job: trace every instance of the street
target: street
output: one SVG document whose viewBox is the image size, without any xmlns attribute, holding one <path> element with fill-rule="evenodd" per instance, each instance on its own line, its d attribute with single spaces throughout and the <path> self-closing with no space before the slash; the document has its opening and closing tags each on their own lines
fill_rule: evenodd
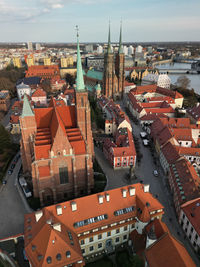
<svg viewBox="0 0 200 267">
<path fill-rule="evenodd" d="M 23 233 L 24 229 L 23 230 L 24 224 L 24 216 L 28 211 L 25 207 L 25 206 L 16 186 L 17 177 L 19 170 L 21 166 L 21 159 L 19 159 L 13 171 L 12 175 L 8 175 L 7 173 L 4 179 L 7 180 L 7 184 L 1 186 L 0 189 L 0 239 L 21 233 Z"/>
<path fill-rule="evenodd" d="M 162 220 L 166 223 L 170 231 L 176 238 L 182 242 L 189 253 L 197 265 L 199 267 L 199 261 L 190 244 L 188 240 L 184 238 L 184 233 L 182 229 L 177 220 L 175 211 L 173 207 L 173 202 L 172 197 L 168 189 L 165 184 L 166 182 L 166 178 L 161 168 L 160 164 L 155 165 L 149 147 L 145 147 L 142 143 L 140 132 L 143 131 L 140 125 L 136 125 L 131 121 L 132 126 L 133 130 L 133 135 L 137 137 L 140 148 L 140 153 L 144 156 L 141 158 L 140 165 L 136 164 L 135 173 L 138 178 L 137 180 L 128 181 L 125 177 L 129 170 L 125 169 L 114 170 L 106 159 L 103 153 L 99 148 L 95 148 L 95 154 L 98 161 L 105 173 L 107 178 L 107 185 L 104 191 L 131 184 L 139 183 L 141 179 L 144 184 L 150 184 L 150 191 L 161 203 L 164 207 L 164 211 L 165 213 Z M 153 172 L 156 168 L 159 174 L 158 177 L 153 176 Z M 121 105 L 122 109 L 125 108 Z"/>
</svg>

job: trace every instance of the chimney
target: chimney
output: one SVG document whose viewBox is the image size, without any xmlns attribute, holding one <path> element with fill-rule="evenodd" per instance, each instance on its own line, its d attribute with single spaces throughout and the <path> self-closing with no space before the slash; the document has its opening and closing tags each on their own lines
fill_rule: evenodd
<svg viewBox="0 0 200 267">
<path fill-rule="evenodd" d="M 57 215 L 62 215 L 62 207 L 63 206 L 60 205 L 56 206 Z"/>
<path fill-rule="evenodd" d="M 106 194 L 106 201 L 109 202 L 110 200 L 110 196 L 107 192 Z"/>
<path fill-rule="evenodd" d="M 71 202 L 71 205 L 72 211 L 76 211 L 77 210 L 77 206 L 76 202 L 72 201 L 74 202 Z"/>
<path fill-rule="evenodd" d="M 150 188 L 149 184 L 145 184 L 147 185 L 144 185 L 144 190 L 145 194 L 147 192 L 149 192 L 149 186 Z"/>
<path fill-rule="evenodd" d="M 129 192 L 130 196 L 134 196 L 135 194 L 135 188 L 134 187 L 130 187 L 129 190 Z"/>
<path fill-rule="evenodd" d="M 103 197 L 104 196 L 100 195 L 98 196 L 99 204 L 102 204 L 103 202 Z"/>
<path fill-rule="evenodd" d="M 35 212 L 35 217 L 37 223 L 43 215 L 43 212 L 44 211 L 40 210 Z"/>
<path fill-rule="evenodd" d="M 125 189 L 123 189 L 122 192 L 123 198 L 126 198 L 127 194 L 127 190 Z"/>
<path fill-rule="evenodd" d="M 58 231 L 61 232 L 61 224 L 59 223 L 55 223 L 57 224 L 53 224 L 53 229 Z"/>
</svg>

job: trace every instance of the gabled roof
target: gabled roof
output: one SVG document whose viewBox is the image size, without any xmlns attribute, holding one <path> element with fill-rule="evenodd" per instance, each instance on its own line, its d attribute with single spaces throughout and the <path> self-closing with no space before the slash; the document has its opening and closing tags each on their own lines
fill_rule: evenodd
<svg viewBox="0 0 200 267">
<path fill-rule="evenodd" d="M 200 236 L 200 223 L 199 225 L 200 219 L 200 197 L 195 199 L 194 199 L 187 202 L 182 205 L 181 208 L 194 228 L 198 235 Z"/>
<path fill-rule="evenodd" d="M 91 78 L 96 80 L 101 81 L 103 80 L 103 72 L 92 69 L 88 70 L 88 71 L 86 75 L 87 78 Z"/>
<path fill-rule="evenodd" d="M 38 87 L 32 95 L 32 97 L 46 97 L 47 94 L 46 93 L 43 89 L 39 88 Z"/>
<path fill-rule="evenodd" d="M 171 266 L 182 267 L 194 267 L 196 266 L 189 254 L 182 244 L 169 233 L 165 233 L 163 236 L 145 250 L 145 255 L 147 262 L 150 267 L 167 267 Z"/>
<path fill-rule="evenodd" d="M 51 256 L 52 266 L 57 266 L 56 263 L 60 263 L 60 267 L 83 259 L 78 240 L 78 234 L 107 225 L 125 220 L 131 217 L 136 217 L 141 221 L 146 222 L 163 213 L 163 207 L 156 198 L 154 198 L 150 192 L 144 190 L 145 185 L 139 184 L 133 184 L 135 185 L 126 186 L 100 193 L 91 195 L 54 205 L 45 207 L 40 211 L 25 215 L 24 231 L 25 247 L 26 254 L 28 258 L 34 266 L 45 266 L 48 255 Z M 57 262 L 56 258 L 57 254 L 61 254 L 61 261 Z M 66 251 L 70 251 L 70 257 L 66 258 Z M 102 197 L 103 202 L 99 204 L 99 197 Z M 124 189 L 126 192 L 126 197 L 123 196 Z M 36 213 L 40 217 L 36 221 Z M 130 189 L 135 190 L 135 193 L 131 193 Z M 76 209 L 71 209 L 73 205 Z M 124 208 L 127 212 L 122 212 Z M 153 216 L 152 211 L 156 211 Z M 109 195 L 109 199 L 105 197 Z M 62 262 L 63 258 L 66 262 Z"/>
</svg>

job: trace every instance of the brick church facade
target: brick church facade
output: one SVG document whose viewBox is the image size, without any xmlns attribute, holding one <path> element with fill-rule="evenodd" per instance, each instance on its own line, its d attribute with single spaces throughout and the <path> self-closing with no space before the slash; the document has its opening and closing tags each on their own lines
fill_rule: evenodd
<svg viewBox="0 0 200 267">
<path fill-rule="evenodd" d="M 79 41 L 77 47 L 77 80 L 75 96 L 76 102 L 76 106 L 59 106 L 53 97 L 49 104 L 48 108 L 36 108 L 33 112 L 25 94 L 22 114 L 20 121 L 22 135 L 21 144 L 21 151 L 23 167 L 23 171 L 32 174 L 33 189 L 34 197 L 39 197 L 42 205 L 53 203 L 66 199 L 83 195 L 91 192 L 93 185 L 93 165 L 92 160 L 94 153 L 92 134 L 91 128 L 90 109 L 87 92 L 84 85 L 79 46 Z"/>
<path fill-rule="evenodd" d="M 120 32 L 119 49 L 117 54 L 115 56 L 112 51 L 110 39 L 110 28 L 109 26 L 108 47 L 106 54 L 105 52 L 104 59 L 104 64 L 103 85 L 103 93 L 106 97 L 115 99 L 118 98 L 122 98 L 123 94 L 124 84 L 125 78 L 124 65 L 125 61 L 122 44 L 122 28 L 121 26 Z"/>
</svg>

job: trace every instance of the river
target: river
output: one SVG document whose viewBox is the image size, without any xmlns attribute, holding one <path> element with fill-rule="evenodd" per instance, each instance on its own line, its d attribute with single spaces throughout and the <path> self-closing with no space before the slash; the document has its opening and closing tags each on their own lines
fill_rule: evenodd
<svg viewBox="0 0 200 267">
<path fill-rule="evenodd" d="M 200 94 L 200 74 L 168 74 L 171 80 L 172 85 L 173 84 L 177 81 L 178 77 L 182 76 L 186 76 L 191 81 L 190 85 L 190 89 L 193 88 L 197 94 Z M 166 68 L 173 69 L 191 69 L 191 64 L 185 63 L 166 63 L 168 64 L 157 65 L 156 68 L 157 68 L 161 71 Z"/>
</svg>

